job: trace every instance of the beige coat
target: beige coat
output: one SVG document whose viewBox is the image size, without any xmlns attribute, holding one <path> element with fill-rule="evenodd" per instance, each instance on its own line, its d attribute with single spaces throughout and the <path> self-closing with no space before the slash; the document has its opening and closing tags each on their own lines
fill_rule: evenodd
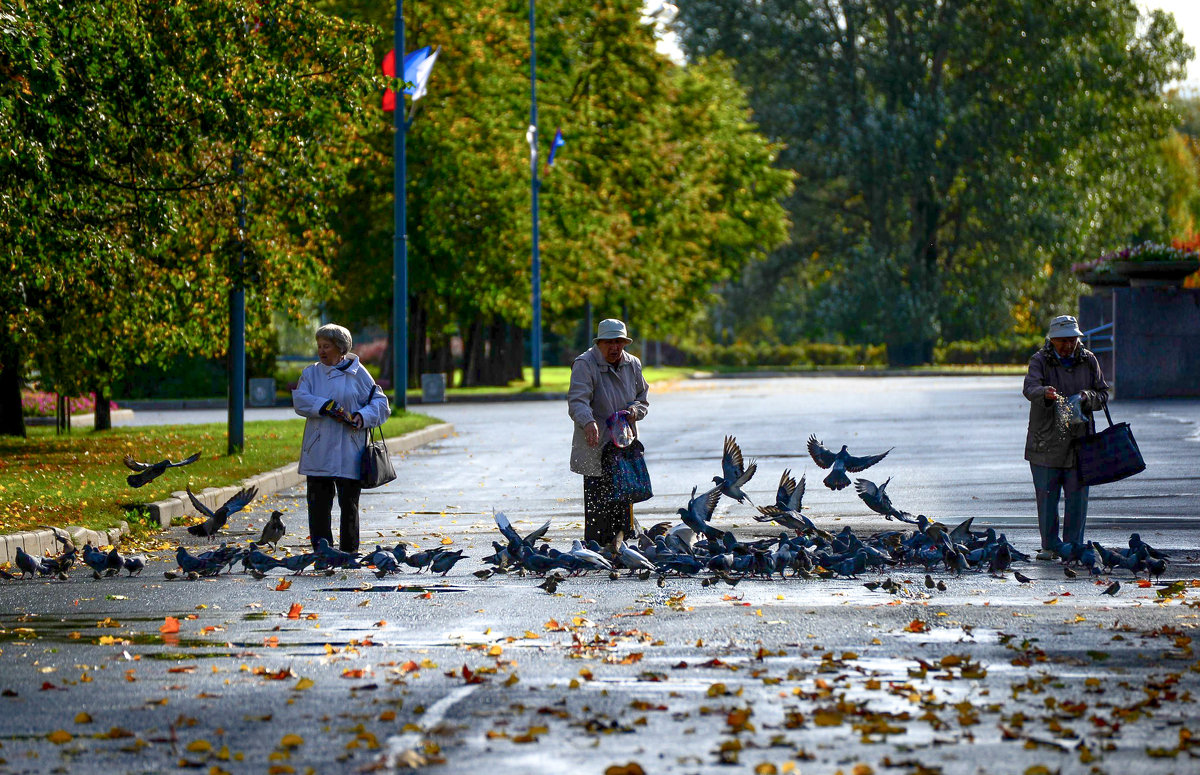
<svg viewBox="0 0 1200 775">
<path fill-rule="evenodd" d="M 618 410 L 628 409 L 633 431 L 637 434 L 636 421 L 645 417 L 648 411 L 648 385 L 642 374 L 642 365 L 639 359 L 625 352 L 616 365 L 609 365 L 597 348 L 593 346 L 574 360 L 568 396 L 568 413 L 575 424 L 570 461 L 571 472 L 587 476 L 601 476 L 601 451 L 607 435 L 606 419 Z M 601 444 L 594 448 L 587 445 L 584 428 L 592 421 L 597 422 L 601 435 Z"/>
</svg>

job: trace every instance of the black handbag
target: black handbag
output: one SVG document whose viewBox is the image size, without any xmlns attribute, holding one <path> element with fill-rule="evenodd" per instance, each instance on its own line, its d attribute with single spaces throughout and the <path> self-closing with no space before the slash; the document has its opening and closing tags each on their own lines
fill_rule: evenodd
<svg viewBox="0 0 1200 775">
<path fill-rule="evenodd" d="M 362 458 L 360 479 L 363 490 L 379 487 L 392 481 L 397 478 L 381 429 L 379 441 L 373 440 L 373 428 L 368 430 L 368 437 L 362 453 Z M 379 389 L 377 385 L 373 385 L 368 401 L 373 397 L 375 391 Z"/>
<path fill-rule="evenodd" d="M 640 441 L 635 439 L 628 447 L 620 448 L 612 444 L 606 444 L 602 454 L 602 469 L 612 480 L 612 501 L 623 503 L 637 503 L 653 498 L 652 486 L 644 458 L 644 447 Z"/>
<path fill-rule="evenodd" d="M 1105 484 L 1123 479 L 1143 471 L 1146 466 L 1128 423 L 1114 424 L 1105 401 L 1104 410 L 1109 426 L 1100 432 L 1083 436 L 1076 441 L 1080 479 L 1085 486 Z"/>
</svg>

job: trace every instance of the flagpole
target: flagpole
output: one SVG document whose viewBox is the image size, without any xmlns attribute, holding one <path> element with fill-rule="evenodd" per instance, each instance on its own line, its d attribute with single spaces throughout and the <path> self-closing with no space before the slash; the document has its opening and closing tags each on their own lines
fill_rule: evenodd
<svg viewBox="0 0 1200 775">
<path fill-rule="evenodd" d="M 540 259 L 539 252 L 539 215 L 538 194 L 539 186 L 537 145 L 538 141 L 537 121 L 536 74 L 535 5 L 535 0 L 530 0 L 529 7 L 530 48 L 531 55 L 530 72 L 531 98 L 530 139 L 531 150 L 532 246 L 532 338 L 531 357 L 533 369 L 533 386 L 538 389 L 541 385 L 542 339 Z"/>
<path fill-rule="evenodd" d="M 394 192 L 393 297 L 393 369 L 395 396 L 393 405 L 400 410 L 407 410 L 408 355 L 407 330 L 408 305 L 407 290 L 406 172 L 406 136 L 408 123 L 405 116 L 404 91 L 402 86 L 396 90 L 394 114 Z M 405 33 L 403 14 L 403 0 L 396 0 L 394 27 L 394 58 L 396 73 L 401 81 L 404 77 Z"/>
</svg>

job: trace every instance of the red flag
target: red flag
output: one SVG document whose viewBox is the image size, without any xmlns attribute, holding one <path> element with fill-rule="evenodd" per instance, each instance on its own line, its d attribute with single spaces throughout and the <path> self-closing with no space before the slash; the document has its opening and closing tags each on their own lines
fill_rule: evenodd
<svg viewBox="0 0 1200 775">
<path fill-rule="evenodd" d="M 394 111 L 396 106 L 395 93 L 388 87 L 383 94 L 382 99 L 382 110 L 386 112 Z"/>
</svg>

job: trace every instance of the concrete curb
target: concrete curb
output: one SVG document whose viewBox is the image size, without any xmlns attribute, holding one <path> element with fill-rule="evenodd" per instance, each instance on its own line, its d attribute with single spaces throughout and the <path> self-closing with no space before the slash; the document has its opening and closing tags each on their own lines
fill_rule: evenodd
<svg viewBox="0 0 1200 775">
<path fill-rule="evenodd" d="M 0 563 L 9 562 L 15 564 L 17 546 L 23 548 L 25 552 L 36 557 L 42 557 L 47 551 L 54 556 L 62 551 L 53 531 L 48 529 L 37 530 L 0 536 Z M 128 522 L 123 521 L 117 526 L 103 531 L 99 531 L 78 527 L 64 528 L 71 536 L 76 546 L 80 548 L 89 542 L 95 546 L 116 545 L 129 531 Z"/>
<path fill-rule="evenodd" d="M 302 484 L 306 478 L 297 472 L 298 461 L 289 464 L 243 480 L 239 484 L 218 488 L 207 488 L 194 495 L 207 507 L 214 510 L 244 487 L 257 487 L 259 498 Z M 453 424 L 439 423 L 396 437 L 385 440 L 390 453 L 394 456 L 449 436 L 454 432 Z M 172 498 L 145 504 L 151 519 L 157 521 L 161 528 L 170 527 L 173 522 L 183 516 L 197 515 L 185 490 L 172 493 Z"/>
</svg>

